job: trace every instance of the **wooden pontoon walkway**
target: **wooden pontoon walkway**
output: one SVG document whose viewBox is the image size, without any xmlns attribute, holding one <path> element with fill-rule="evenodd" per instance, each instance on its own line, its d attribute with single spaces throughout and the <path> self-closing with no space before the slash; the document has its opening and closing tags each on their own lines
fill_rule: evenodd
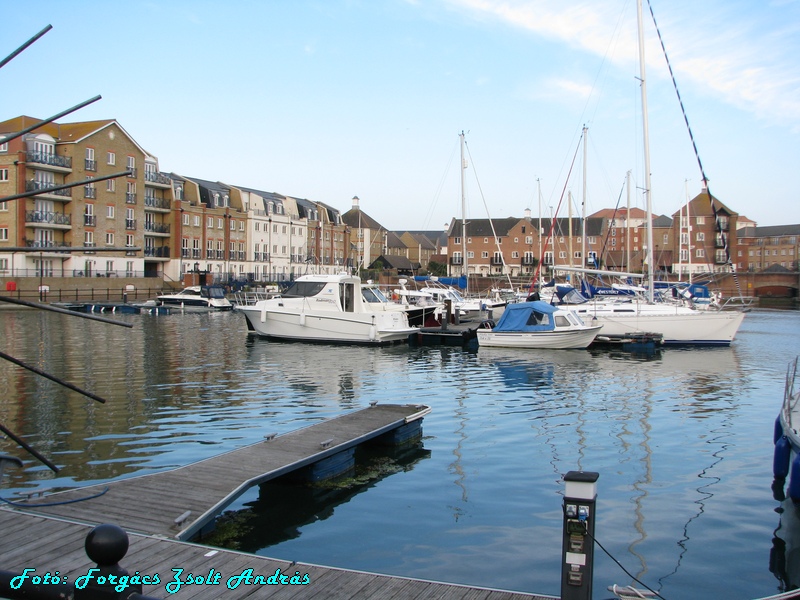
<svg viewBox="0 0 800 600">
<path fill-rule="evenodd" d="M 128 478 L 107 484 L 84 487 L 28 500 L 22 510 L 60 517 L 87 524 L 113 523 L 128 531 L 188 541 L 223 511 L 225 507 L 251 487 L 330 457 L 364 442 L 388 433 L 421 418 L 431 410 L 424 405 L 382 405 L 378 404 L 207 459 L 168 471 Z M 88 497 L 96 497 L 72 503 L 44 506 Z"/>
<path fill-rule="evenodd" d="M 174 598 L 178 600 L 261 598 L 347 600 L 420 600 L 427 599 L 456 600 L 553 600 L 553 596 L 542 596 L 395 577 L 285 561 L 189 543 L 129 533 L 129 550 L 119 564 L 131 574 L 138 572 L 140 576 L 159 574 L 159 584 L 143 586 L 143 595 L 155 598 Z M 36 569 L 37 576 L 58 571 L 61 578 L 66 576 L 70 585 L 95 566 L 84 553 L 84 540 L 92 527 L 51 517 L 37 516 L 0 508 L 0 568 L 18 573 L 27 568 Z M 267 585 L 242 583 L 232 590 L 227 585 L 229 578 L 241 575 L 249 569 L 266 579 L 278 569 L 287 576 L 308 574 L 308 585 Z M 182 585 L 178 590 L 166 586 L 175 580 L 173 569 L 184 568 L 181 578 L 185 580 L 190 573 L 204 578 L 202 584 Z"/>
</svg>

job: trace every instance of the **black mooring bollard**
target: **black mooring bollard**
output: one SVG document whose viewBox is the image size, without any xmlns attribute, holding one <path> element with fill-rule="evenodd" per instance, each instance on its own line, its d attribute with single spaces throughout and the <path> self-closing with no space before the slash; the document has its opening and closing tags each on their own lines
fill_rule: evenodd
<svg viewBox="0 0 800 600">
<path fill-rule="evenodd" d="M 599 474 L 595 472 L 571 471 L 564 476 L 565 485 L 562 549 L 562 567 L 561 600 L 592 600 L 592 594 L 594 537 L 596 516 L 596 484 Z"/>
<path fill-rule="evenodd" d="M 110 524 L 104 524 L 96 527 L 87 535 L 85 542 L 86 555 L 97 564 L 96 568 L 89 569 L 86 574 L 76 579 L 74 600 L 114 600 L 127 599 L 133 594 L 142 594 L 142 583 L 131 584 L 127 571 L 119 565 L 119 561 L 124 557 L 128 550 L 129 544 L 127 533 L 120 527 Z"/>
</svg>

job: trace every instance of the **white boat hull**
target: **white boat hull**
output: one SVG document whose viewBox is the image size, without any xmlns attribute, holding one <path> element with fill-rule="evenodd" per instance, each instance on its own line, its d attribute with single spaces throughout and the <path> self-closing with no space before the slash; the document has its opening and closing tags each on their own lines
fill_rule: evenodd
<svg viewBox="0 0 800 600">
<path fill-rule="evenodd" d="M 477 334 L 479 345 L 487 347 L 527 348 L 560 349 L 580 349 L 588 347 L 602 328 L 600 325 L 577 330 L 532 332 L 498 332 L 478 330 Z"/>
<path fill-rule="evenodd" d="M 411 334 L 419 330 L 409 326 L 403 311 L 394 311 L 370 314 L 337 312 L 301 312 L 277 309 L 257 304 L 253 306 L 240 306 L 235 309 L 244 314 L 252 331 L 263 337 L 287 341 L 376 345 L 406 342 Z"/>
<path fill-rule="evenodd" d="M 654 333 L 663 335 L 663 344 L 678 345 L 694 345 L 729 346 L 734 339 L 746 313 L 734 311 L 701 311 L 678 307 L 667 306 L 659 310 L 651 310 L 652 305 L 639 306 L 635 303 L 614 308 L 595 309 L 591 307 L 573 307 L 585 322 L 603 325 L 603 335 L 612 336 L 623 336 L 633 333 Z"/>
</svg>

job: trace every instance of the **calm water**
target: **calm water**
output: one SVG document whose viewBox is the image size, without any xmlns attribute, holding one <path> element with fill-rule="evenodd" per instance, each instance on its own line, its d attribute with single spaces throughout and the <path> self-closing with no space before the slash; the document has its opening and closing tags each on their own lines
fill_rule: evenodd
<svg viewBox="0 0 800 600">
<path fill-rule="evenodd" d="M 29 459 L 8 440 L 0 440 L 0 450 L 26 459 L 26 469 L 4 478 L 3 495 L 24 489 L 84 485 L 177 466 L 260 440 L 265 433 L 290 431 L 377 401 L 426 403 L 434 410 L 424 419 L 422 447 L 396 455 L 363 456 L 357 476 L 344 485 L 312 490 L 275 485 L 240 499 L 238 518 L 222 529 L 217 543 L 278 558 L 431 579 L 557 595 L 560 584 L 562 474 L 576 469 L 599 471 L 597 539 L 628 570 L 666 598 L 756 598 L 779 592 L 779 582 L 768 568 L 773 534 L 780 520 L 771 491 L 772 431 L 782 397 L 786 365 L 800 350 L 800 312 L 756 311 L 748 315 L 733 348 L 700 350 L 667 349 L 648 359 L 615 352 L 432 348 L 348 348 L 272 343 L 247 337 L 243 316 L 231 313 L 116 317 L 135 324 L 130 330 L 67 316 L 9 310 L 0 312 L 0 349 L 108 399 L 103 406 L 3 362 L 0 371 L 0 420 L 62 468 L 57 475 Z M 600 549 L 596 550 L 595 598 L 609 597 L 605 586 L 631 581 Z"/>
</svg>

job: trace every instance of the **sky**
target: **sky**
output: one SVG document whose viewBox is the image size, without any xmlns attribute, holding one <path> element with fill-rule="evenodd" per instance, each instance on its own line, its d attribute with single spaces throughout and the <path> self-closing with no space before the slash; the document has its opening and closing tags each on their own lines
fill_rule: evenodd
<svg viewBox="0 0 800 600">
<path fill-rule="evenodd" d="M 115 119 L 144 150 L 158 158 L 160 170 L 322 202 L 346 212 L 357 195 L 362 210 L 391 230 L 441 230 L 454 218 L 483 218 L 568 216 L 628 205 L 645 208 L 642 110 L 635 0 L 95 0 L 7 2 L 2 6 L 1 60 L 48 25 L 54 28 L 0 70 L 0 121 L 20 115 L 47 118 L 100 94 L 103 98 L 61 120 Z M 730 209 L 763 225 L 800 224 L 800 0 L 644 0 L 645 63 L 653 213 L 671 215 L 701 190 L 701 163 L 713 195 Z M 652 6 L 690 127 L 686 125 L 648 7 Z M 461 185 L 460 134 L 464 132 L 466 164 Z"/>
</svg>

